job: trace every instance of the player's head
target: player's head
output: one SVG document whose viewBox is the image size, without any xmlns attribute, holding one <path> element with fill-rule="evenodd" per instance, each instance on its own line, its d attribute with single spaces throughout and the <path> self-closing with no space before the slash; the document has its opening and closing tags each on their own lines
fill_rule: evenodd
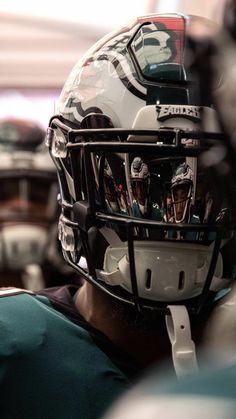
<svg viewBox="0 0 236 419">
<path fill-rule="evenodd" d="M 172 202 L 174 214 L 174 221 L 177 223 L 186 222 L 190 222 L 190 211 L 191 201 L 193 190 L 193 172 L 189 165 L 185 162 L 179 165 L 175 170 L 171 182 L 171 188 Z"/>
<path fill-rule="evenodd" d="M 11 278 L 15 274 L 26 270 L 28 266 L 41 266 L 48 256 L 51 237 L 51 228 L 56 222 L 58 215 L 57 193 L 58 195 L 57 173 L 44 144 L 45 132 L 38 123 L 29 120 L 14 118 L 5 118 L 0 121 L 0 150 L 1 154 L 0 177 L 0 271 L 3 272 L 1 282 L 8 273 Z M 53 244 L 56 246 L 56 239 Z"/>
<path fill-rule="evenodd" d="M 110 166 L 107 160 L 105 160 L 104 163 L 104 192 L 108 210 L 112 212 L 118 212 L 120 211 L 118 186 L 117 186 Z M 100 164 L 102 164 L 102 160 L 101 158 Z"/>
<path fill-rule="evenodd" d="M 66 260 L 91 283 L 118 299 L 136 307 L 150 307 L 165 311 L 168 304 L 186 304 L 190 311 L 196 313 L 217 297 L 220 289 L 228 287 L 234 271 L 234 263 L 226 262 L 227 246 L 231 247 L 234 235 L 229 217 L 216 223 L 219 212 L 231 204 L 224 199 L 224 190 L 216 185 L 201 161 L 203 149 L 210 152 L 211 145 L 223 141 L 218 129 L 214 124 L 214 111 L 208 101 L 203 101 L 199 94 L 198 78 L 186 65 L 186 34 L 192 23 L 212 26 L 206 19 L 175 14 L 141 17 L 120 30 L 102 39 L 76 64 L 64 86 L 58 102 L 57 114 L 51 119 L 47 137 L 48 145 L 59 174 L 61 201 L 61 214 L 59 222 L 59 232 Z M 106 165 L 101 161 L 108 163 L 115 181 L 127 198 L 127 213 L 109 212 L 105 198 Z M 140 174 L 145 172 L 150 182 L 149 199 L 156 204 L 150 216 L 135 218 L 132 208 L 134 198 L 142 199 L 144 194 L 139 193 L 144 179 Z M 186 194 L 182 217 L 177 210 L 177 183 L 181 183 Z M 167 218 L 165 204 L 172 193 L 174 200 L 176 223 L 171 216 Z M 205 183 L 204 193 L 196 200 L 195 193 L 198 184 L 203 178 Z M 213 200 L 209 217 L 204 217 L 207 193 Z M 207 121 L 211 135 L 199 135 L 203 120 Z M 164 55 L 160 47 L 163 41 L 169 52 Z M 86 257 L 87 268 L 81 268 L 81 257 Z M 139 236 L 140 229 L 147 231 L 145 238 Z M 194 222 L 189 216 L 190 199 Z M 132 184 L 136 177 L 136 187 Z"/>
<path fill-rule="evenodd" d="M 149 198 L 150 188 L 150 174 L 148 166 L 141 157 L 135 157 L 132 162 L 131 165 L 130 182 L 133 195 L 134 198 L 138 204 L 141 212 L 144 215 L 147 211 L 147 206 L 150 200 Z"/>
</svg>

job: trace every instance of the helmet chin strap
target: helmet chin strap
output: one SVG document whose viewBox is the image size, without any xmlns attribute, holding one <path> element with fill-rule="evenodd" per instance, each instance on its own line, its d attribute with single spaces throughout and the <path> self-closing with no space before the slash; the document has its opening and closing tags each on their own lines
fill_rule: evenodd
<svg viewBox="0 0 236 419">
<path fill-rule="evenodd" d="M 195 345 L 191 337 L 191 330 L 189 316 L 188 312 L 185 306 L 179 305 L 180 306 L 170 305 L 168 307 L 170 314 L 166 315 L 166 325 L 168 334 L 172 347 L 172 357 L 175 370 L 176 374 L 178 378 L 185 376 L 198 371 L 198 368 L 196 356 Z"/>
</svg>

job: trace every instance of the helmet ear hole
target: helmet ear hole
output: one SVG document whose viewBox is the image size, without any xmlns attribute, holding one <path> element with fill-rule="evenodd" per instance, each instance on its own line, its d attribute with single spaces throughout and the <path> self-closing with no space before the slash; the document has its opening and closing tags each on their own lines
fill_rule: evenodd
<svg viewBox="0 0 236 419">
<path fill-rule="evenodd" d="M 94 113 L 94 112 L 86 115 L 81 122 L 81 129 L 91 128 L 91 129 L 110 128 L 114 128 L 114 126 L 111 120 L 108 116 L 101 113 Z"/>
</svg>

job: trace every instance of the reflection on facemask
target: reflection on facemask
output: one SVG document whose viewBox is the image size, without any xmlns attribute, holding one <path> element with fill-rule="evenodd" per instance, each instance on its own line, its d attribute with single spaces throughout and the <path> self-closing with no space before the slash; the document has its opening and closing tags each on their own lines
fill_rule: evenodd
<svg viewBox="0 0 236 419">
<path fill-rule="evenodd" d="M 188 230 L 172 229 L 164 230 L 162 224 L 169 223 L 179 225 L 192 225 L 216 222 L 225 222 L 225 213 L 219 218 L 223 203 L 214 201 L 214 193 L 202 179 L 202 175 L 198 167 L 197 158 L 176 157 L 172 159 L 162 158 L 161 156 L 135 155 L 129 154 L 117 156 L 116 160 L 110 158 L 109 153 L 106 154 L 106 166 L 104 170 L 104 193 L 107 212 L 147 220 L 157 221 L 161 223 L 162 229 L 141 227 L 135 227 L 135 233 L 138 238 L 196 241 L 194 240 L 214 240 L 215 232 L 200 232 Z"/>
</svg>

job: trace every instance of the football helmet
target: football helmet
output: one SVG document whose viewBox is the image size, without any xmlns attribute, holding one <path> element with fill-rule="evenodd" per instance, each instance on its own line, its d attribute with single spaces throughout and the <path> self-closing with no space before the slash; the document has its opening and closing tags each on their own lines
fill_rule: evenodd
<svg viewBox="0 0 236 419">
<path fill-rule="evenodd" d="M 1 154 L 0 177 L 0 258 L 1 286 L 15 285 L 33 289 L 38 289 L 48 285 L 48 275 L 54 264 L 54 272 L 59 271 L 56 267 L 61 259 L 60 254 L 60 244 L 54 232 L 59 208 L 57 203 L 58 187 L 56 170 L 44 144 L 45 132 L 38 124 L 33 121 L 9 117 L 0 120 L 0 148 Z M 43 267 L 47 260 L 48 268 L 44 271 Z"/>
<path fill-rule="evenodd" d="M 178 14 L 141 16 L 118 31 L 107 36 L 97 43 L 88 52 L 74 67 L 65 84 L 57 104 L 57 114 L 51 118 L 47 134 L 47 144 L 59 175 L 61 213 L 59 221 L 59 234 L 65 259 L 87 280 L 115 298 L 138 308 L 147 307 L 165 312 L 169 304 L 184 304 L 191 313 L 198 313 L 219 296 L 219 290 L 228 290 L 235 275 L 235 263 L 225 259 L 226 248 L 232 246 L 234 234 L 231 216 L 217 218 L 223 208 L 227 208 L 230 215 L 230 203 L 225 199 L 223 189 L 219 190 L 201 160 L 203 154 L 210 159 L 212 147 L 219 147 L 222 136 L 215 120 L 211 103 L 199 96 L 198 78 L 189 65 L 187 34 L 191 25 L 206 25 L 212 30 L 217 30 L 211 22 L 203 18 Z M 106 181 L 108 164 L 114 190 L 122 190 L 126 199 L 126 208 L 122 212 L 119 205 L 107 205 Z M 147 196 L 152 208 L 148 213 L 136 215 L 133 204 L 142 188 Z M 177 187 L 182 184 L 185 194 L 181 214 L 177 210 Z M 140 235 L 141 229 L 149 234 Z M 207 204 L 210 195 L 211 205 Z M 143 187 L 144 177 L 147 184 Z"/>
</svg>

